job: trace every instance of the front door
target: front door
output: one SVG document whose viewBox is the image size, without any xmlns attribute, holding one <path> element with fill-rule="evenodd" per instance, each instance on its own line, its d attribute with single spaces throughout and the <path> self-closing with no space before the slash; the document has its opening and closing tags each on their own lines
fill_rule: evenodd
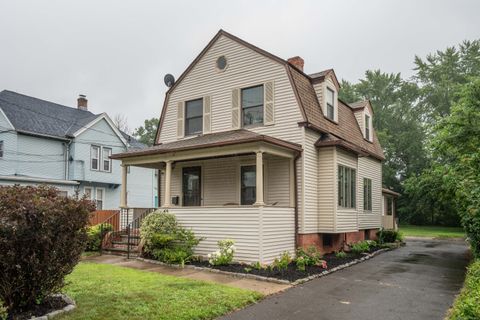
<svg viewBox="0 0 480 320">
<path fill-rule="evenodd" d="M 183 168 L 182 174 L 183 206 L 201 206 L 201 167 L 187 167 Z"/>
</svg>

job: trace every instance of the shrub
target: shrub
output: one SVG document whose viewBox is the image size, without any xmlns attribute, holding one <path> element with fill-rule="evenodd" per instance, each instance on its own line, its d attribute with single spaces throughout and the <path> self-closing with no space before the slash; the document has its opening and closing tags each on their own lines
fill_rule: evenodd
<svg viewBox="0 0 480 320">
<path fill-rule="evenodd" d="M 457 298 L 452 308 L 449 313 L 448 319 L 451 320 L 478 319 L 480 319 L 480 306 L 479 302 L 480 296 L 480 260 L 477 260 L 469 266 L 465 281 L 464 286 L 461 293 Z"/>
<path fill-rule="evenodd" d="M 337 258 L 342 258 L 342 259 L 347 257 L 347 254 L 343 251 L 338 251 L 340 252 L 336 252 L 335 255 Z"/>
<path fill-rule="evenodd" d="M 365 241 L 360 241 L 362 242 L 355 243 L 350 245 L 351 250 L 352 252 L 357 254 L 365 252 L 368 252 L 370 249 L 370 245 Z"/>
<path fill-rule="evenodd" d="M 104 235 L 108 232 L 113 230 L 113 226 L 111 224 L 103 223 L 105 224 L 101 224 L 93 226 L 88 227 L 87 232 L 87 240 L 86 251 L 99 251 Z"/>
<path fill-rule="evenodd" d="M 393 230 L 388 230 L 382 229 L 377 232 L 377 235 L 379 243 L 383 244 L 384 243 L 392 243 L 396 241 L 397 240 L 401 241 L 403 239 L 402 238 L 401 234 L 397 231 Z"/>
<path fill-rule="evenodd" d="M 144 243 L 144 251 L 158 260 L 167 263 L 175 263 L 184 264 L 192 259 L 194 254 L 193 249 L 201 240 L 195 237 L 193 231 L 185 229 L 179 225 L 174 215 L 170 214 L 166 211 L 157 211 L 145 217 L 140 228 L 140 235 Z"/>
<path fill-rule="evenodd" d="M 280 258 L 276 258 L 272 264 L 270 266 L 272 270 L 275 269 L 276 269 L 282 273 L 288 269 L 288 265 L 292 262 L 292 259 L 288 251 L 286 251 L 281 254 Z"/>
<path fill-rule="evenodd" d="M 42 302 L 47 296 L 60 290 L 64 285 L 64 277 L 73 270 L 85 248 L 87 238 L 86 231 L 90 212 L 94 210 L 93 202 L 81 198 L 81 200 L 60 196 L 57 189 L 50 187 L 32 187 L 10 186 L 0 188 L 0 300 L 4 300 L 4 306 L 9 310 L 20 312 Z"/>
<path fill-rule="evenodd" d="M 309 246 L 306 250 L 302 248 L 298 248 L 296 253 L 297 259 L 301 257 L 307 267 L 308 266 L 318 265 L 321 260 L 322 256 L 320 252 L 318 251 L 317 247 L 312 245 L 313 246 Z"/>
<path fill-rule="evenodd" d="M 235 251 L 234 240 L 231 240 L 228 239 L 224 240 L 218 241 L 219 250 L 216 251 L 208 255 L 209 263 L 212 265 L 226 265 L 230 264 L 233 260 L 233 258 Z"/>
<path fill-rule="evenodd" d="M 0 299 L 0 320 L 6 320 L 8 315 L 7 310 L 4 306 L 2 301 Z"/>
</svg>

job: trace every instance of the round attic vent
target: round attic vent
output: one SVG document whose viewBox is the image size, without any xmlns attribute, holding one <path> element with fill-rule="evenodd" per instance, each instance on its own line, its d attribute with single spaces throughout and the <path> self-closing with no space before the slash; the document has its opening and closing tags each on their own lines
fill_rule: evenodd
<svg viewBox="0 0 480 320">
<path fill-rule="evenodd" d="M 227 61 L 226 57 L 222 55 L 223 56 L 218 57 L 216 61 L 216 66 L 218 70 L 223 71 L 226 69 L 227 65 Z"/>
</svg>

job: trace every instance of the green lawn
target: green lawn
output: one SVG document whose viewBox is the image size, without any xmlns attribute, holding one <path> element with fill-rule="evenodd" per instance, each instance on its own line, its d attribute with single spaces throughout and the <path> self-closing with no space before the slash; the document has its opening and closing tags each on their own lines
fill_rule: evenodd
<svg viewBox="0 0 480 320">
<path fill-rule="evenodd" d="M 263 296 L 259 293 L 216 284 L 137 270 L 116 266 L 85 262 L 81 262 L 67 278 L 68 284 L 64 291 L 77 302 L 77 309 L 72 312 L 58 318 L 63 320 L 84 319 L 210 319 L 224 314 L 232 310 L 243 307 L 260 299 Z"/>
<path fill-rule="evenodd" d="M 405 236 L 423 237 L 446 238 L 462 238 L 466 236 L 462 228 L 452 227 L 430 226 L 424 226 L 404 225 L 400 225 L 399 231 Z"/>
</svg>

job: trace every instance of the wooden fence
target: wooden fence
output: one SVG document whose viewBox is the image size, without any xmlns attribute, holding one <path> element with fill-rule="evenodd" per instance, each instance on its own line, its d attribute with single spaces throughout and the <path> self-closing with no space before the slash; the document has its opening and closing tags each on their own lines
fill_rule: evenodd
<svg viewBox="0 0 480 320">
<path fill-rule="evenodd" d="M 103 223 L 107 223 L 112 224 L 113 228 L 114 231 L 118 231 L 120 226 L 120 219 L 119 210 L 97 210 L 91 214 L 90 219 L 89 221 L 90 225 L 95 225 Z"/>
</svg>

